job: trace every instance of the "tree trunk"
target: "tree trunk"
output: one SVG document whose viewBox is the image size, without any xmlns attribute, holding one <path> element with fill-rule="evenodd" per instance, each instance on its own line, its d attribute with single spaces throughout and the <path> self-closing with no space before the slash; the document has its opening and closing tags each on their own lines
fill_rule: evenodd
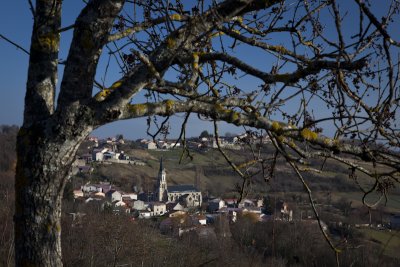
<svg viewBox="0 0 400 267">
<path fill-rule="evenodd" d="M 69 134 L 68 127 L 64 126 L 59 127 L 57 133 L 45 126 L 37 123 L 27 128 L 21 127 L 17 140 L 17 162 L 15 190 L 16 194 L 15 211 L 15 244 L 16 266 L 62 266 L 61 247 L 61 202 L 64 188 L 77 148 L 89 131 L 82 131 L 74 136 Z"/>
</svg>

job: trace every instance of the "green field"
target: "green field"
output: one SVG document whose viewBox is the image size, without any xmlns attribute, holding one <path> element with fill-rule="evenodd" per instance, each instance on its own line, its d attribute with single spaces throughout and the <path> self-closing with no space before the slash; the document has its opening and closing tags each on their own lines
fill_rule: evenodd
<svg viewBox="0 0 400 267">
<path fill-rule="evenodd" d="M 381 254 L 395 258 L 400 258 L 400 252 L 399 254 L 400 244 L 400 232 L 399 230 L 395 231 L 386 231 L 388 230 L 383 231 L 372 229 L 362 229 L 358 231 L 362 232 L 365 235 L 366 239 L 372 241 L 376 243 L 377 241 L 381 246 Z"/>
</svg>

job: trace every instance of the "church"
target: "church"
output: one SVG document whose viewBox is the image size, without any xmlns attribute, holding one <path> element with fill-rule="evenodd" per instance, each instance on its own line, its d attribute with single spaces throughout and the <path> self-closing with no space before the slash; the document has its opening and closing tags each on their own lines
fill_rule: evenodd
<svg viewBox="0 0 400 267">
<path fill-rule="evenodd" d="M 157 201 L 164 202 L 178 202 L 182 204 L 187 207 L 200 207 L 202 203 L 202 195 L 200 191 L 196 187 L 192 185 L 179 185 L 169 186 L 167 185 L 166 174 L 165 168 L 163 166 L 163 162 L 161 157 L 160 163 L 160 167 L 158 175 L 158 179 L 156 197 Z"/>
</svg>

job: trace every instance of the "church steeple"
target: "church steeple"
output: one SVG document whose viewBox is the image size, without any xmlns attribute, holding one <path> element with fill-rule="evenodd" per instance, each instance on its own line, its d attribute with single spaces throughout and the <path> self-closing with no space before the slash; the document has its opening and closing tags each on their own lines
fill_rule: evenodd
<svg viewBox="0 0 400 267">
<path fill-rule="evenodd" d="M 162 156 L 160 160 L 160 164 L 159 173 L 160 173 L 164 170 L 163 165 L 163 160 Z"/>
<path fill-rule="evenodd" d="M 166 173 L 165 169 L 163 166 L 163 159 L 161 156 L 160 163 L 160 167 L 158 175 L 158 201 L 161 201 L 159 202 L 166 200 L 167 192 L 167 188 Z"/>
</svg>

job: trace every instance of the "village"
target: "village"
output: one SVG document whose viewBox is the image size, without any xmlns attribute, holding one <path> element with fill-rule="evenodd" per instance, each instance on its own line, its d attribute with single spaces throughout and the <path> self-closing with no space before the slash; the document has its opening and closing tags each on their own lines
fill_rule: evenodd
<svg viewBox="0 0 400 267">
<path fill-rule="evenodd" d="M 153 190 L 144 191 L 137 186 L 133 186 L 131 192 L 127 192 L 108 181 L 86 182 L 73 190 L 74 202 L 85 205 L 98 207 L 101 211 L 116 215 L 126 216 L 129 222 L 144 219 L 159 220 L 159 229 L 161 233 L 179 237 L 189 232 L 194 232 L 201 236 L 207 236 L 213 233 L 213 225 L 216 220 L 224 219 L 230 224 L 234 224 L 240 215 L 251 217 L 254 222 L 278 221 L 284 223 L 291 223 L 298 221 L 312 225 L 320 225 L 324 231 L 328 231 L 328 224 L 343 227 L 342 222 L 338 221 L 331 221 L 326 223 L 316 218 L 308 202 L 297 204 L 286 199 L 271 199 L 266 197 L 248 198 L 225 198 L 221 196 L 215 196 L 202 192 L 198 176 L 193 177 L 193 184 L 175 184 L 167 183 L 170 177 L 160 156 L 158 170 L 154 169 L 154 181 Z M 121 136 L 104 140 L 93 137 L 87 138 L 92 144 L 90 153 L 84 153 L 78 156 L 73 166 L 73 175 L 92 172 L 96 164 L 106 165 L 117 164 L 130 164 L 139 166 L 145 166 L 146 162 L 141 159 L 118 150 L 118 145 L 126 143 Z M 269 139 L 265 137 L 251 138 L 246 134 L 219 139 L 219 145 L 232 150 L 241 150 L 244 142 L 257 142 L 268 143 Z M 152 140 L 140 139 L 135 142 L 144 150 L 164 151 L 179 148 L 182 144 L 176 140 Z M 201 137 L 196 140 L 190 140 L 188 143 L 191 148 L 206 151 L 217 147 L 215 138 Z M 70 213 L 73 227 L 79 227 L 82 219 L 86 214 L 82 212 Z M 364 223 L 353 224 L 352 227 L 374 227 L 378 229 L 386 229 L 383 223 Z M 399 227 L 399 216 L 393 215 L 388 224 L 393 228 Z M 295 208 L 298 214 L 294 214 Z"/>
<path fill-rule="evenodd" d="M 163 157 L 159 161 L 159 167 L 157 177 L 153 192 L 145 192 L 137 190 L 130 192 L 125 192 L 106 180 L 93 183 L 89 181 L 73 190 L 74 201 L 83 204 L 96 203 L 102 210 L 110 211 L 110 213 L 127 216 L 130 221 L 153 218 L 164 218 L 160 225 L 160 232 L 179 236 L 188 231 L 205 229 L 213 223 L 217 217 L 223 216 L 231 223 L 235 223 L 239 215 L 247 214 L 253 217 L 256 221 L 279 220 L 289 222 L 293 220 L 293 212 L 284 200 L 279 200 L 275 208 L 275 213 L 265 210 L 263 198 L 242 199 L 238 204 L 238 198 L 224 198 L 210 195 L 204 196 L 200 188 L 199 182 L 195 176 L 192 184 L 180 184 L 176 185 L 168 184 L 168 171 L 163 165 Z M 117 145 L 126 142 L 121 138 L 110 138 L 103 140 L 90 136 L 87 140 L 93 143 L 91 153 L 80 154 L 73 165 L 73 174 L 93 172 L 93 163 L 105 165 L 114 164 L 128 164 L 144 166 L 146 162 L 118 150 Z M 144 139 L 136 140 L 143 149 L 164 151 L 170 149 L 178 148 L 182 145 L 175 140 L 169 141 L 163 141 L 159 140 L 156 142 Z M 219 138 L 220 146 L 231 149 L 237 150 L 241 149 L 243 139 L 249 138 L 246 134 L 225 138 Z M 203 137 L 196 141 L 190 141 L 189 144 L 192 148 L 205 150 L 217 147 L 216 141 L 211 138 Z M 73 226 L 79 226 L 83 213 L 70 213 Z M 253 138 L 252 142 L 269 142 L 268 138 L 264 137 L 259 139 Z"/>
</svg>

